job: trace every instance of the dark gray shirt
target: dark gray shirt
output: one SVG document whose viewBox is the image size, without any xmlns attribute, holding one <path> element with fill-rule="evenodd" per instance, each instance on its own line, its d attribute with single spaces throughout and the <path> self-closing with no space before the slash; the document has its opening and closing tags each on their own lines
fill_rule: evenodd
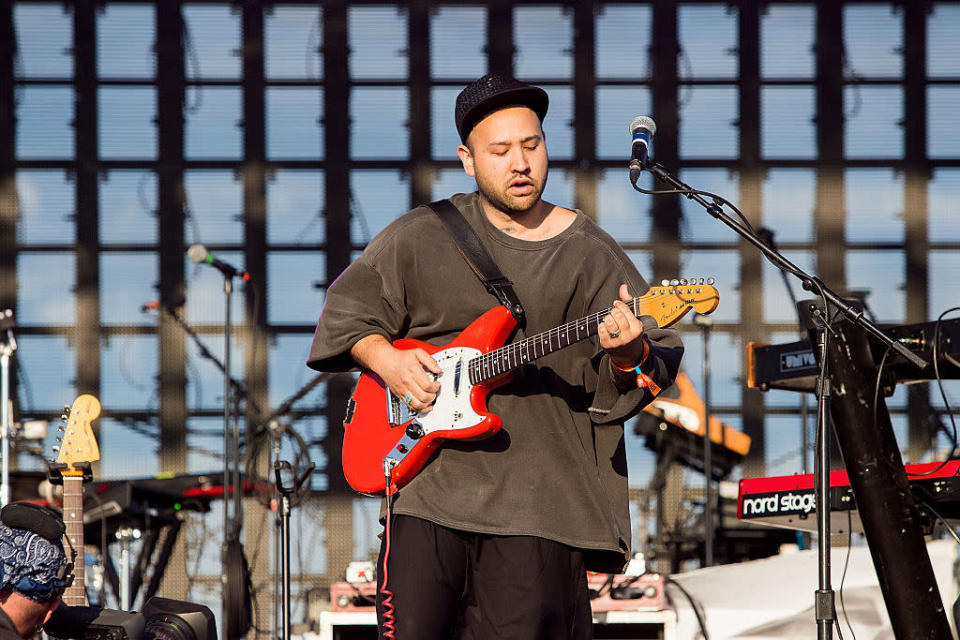
<svg viewBox="0 0 960 640">
<path fill-rule="evenodd" d="M 447 441 L 428 464 L 395 496 L 394 513 L 416 516 L 460 530 L 506 535 L 531 535 L 553 540 L 587 551 L 588 569 L 617 571 L 628 556 L 631 538 L 623 422 L 653 399 L 649 392 L 635 388 L 619 390 L 596 335 L 520 367 L 511 382 L 492 391 L 487 408 L 504 420 L 500 433 L 478 442 Z M 481 314 L 498 304 L 468 267 L 435 213 L 422 206 L 392 222 L 329 287 L 307 363 L 319 371 L 345 371 L 356 367 L 348 352 L 360 338 L 377 333 L 391 340 L 406 337 L 444 346 Z M 610 307 L 624 281 L 635 297 L 650 288 L 616 242 L 580 211 L 568 229 L 544 241 L 524 241 L 503 233 L 488 221 L 475 194 L 455 194 L 451 199 L 468 220 L 505 276 L 512 280 L 527 317 L 526 331 L 518 331 L 509 341 L 539 333 Z M 683 349 L 678 334 L 645 317 L 644 326 L 654 350 L 642 367 L 662 389 L 669 386 L 677 373 Z"/>
<path fill-rule="evenodd" d="M 2 608 L 0 608 L 0 640 L 21 640 L 22 637 L 12 620 Z"/>
</svg>

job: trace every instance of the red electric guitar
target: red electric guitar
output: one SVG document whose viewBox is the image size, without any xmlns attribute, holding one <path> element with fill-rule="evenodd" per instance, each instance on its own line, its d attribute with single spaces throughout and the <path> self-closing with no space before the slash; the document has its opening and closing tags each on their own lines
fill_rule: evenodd
<svg viewBox="0 0 960 640">
<path fill-rule="evenodd" d="M 598 333 L 598 325 L 611 309 L 604 310 L 503 347 L 517 323 L 506 307 L 497 306 L 482 315 L 446 346 L 436 346 L 413 339 L 399 339 L 392 344 L 399 349 L 421 348 L 431 354 L 442 369 L 439 391 L 432 410 L 422 415 L 412 411 L 373 372 L 364 372 L 358 381 L 347 407 L 342 461 L 345 477 L 351 487 L 362 493 L 386 493 L 388 473 L 397 487 L 404 485 L 425 465 L 431 454 L 446 439 L 478 439 L 494 435 L 501 427 L 501 417 L 487 412 L 486 399 L 489 392 L 507 381 L 512 370 Z M 677 322 L 692 308 L 701 314 L 710 314 L 720 301 L 712 280 L 700 281 L 683 280 L 650 289 L 647 293 L 627 303 L 635 315 L 652 316 L 661 328 Z"/>
</svg>

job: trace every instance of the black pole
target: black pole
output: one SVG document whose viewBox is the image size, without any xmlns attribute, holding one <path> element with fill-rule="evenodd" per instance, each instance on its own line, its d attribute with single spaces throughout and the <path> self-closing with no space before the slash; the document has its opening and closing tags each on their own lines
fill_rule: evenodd
<svg viewBox="0 0 960 640">
<path fill-rule="evenodd" d="M 915 504 L 884 400 L 873 401 L 877 371 L 866 335 L 845 319 L 832 323 L 837 334 L 827 352 L 834 381 L 832 409 L 836 433 L 894 633 L 897 640 L 949 640 L 952 636 L 920 525 L 920 514 Z"/>
<path fill-rule="evenodd" d="M 704 566 L 712 566 L 714 560 L 713 556 L 714 538 L 713 507 L 713 493 L 712 489 L 713 475 L 712 450 L 712 435 L 710 426 L 711 406 L 710 381 L 710 358 L 709 343 L 712 320 L 708 317 L 697 313 L 693 318 L 694 324 L 702 328 L 703 342 L 704 410 L 704 466 L 705 488 L 704 525 Z"/>
<path fill-rule="evenodd" d="M 224 274 L 225 313 L 224 328 L 224 384 L 223 443 L 224 466 L 223 473 L 223 537 L 221 559 L 221 573 L 223 636 L 224 640 L 232 640 L 229 622 L 231 614 L 227 594 L 229 577 L 228 572 L 228 555 L 229 543 L 235 540 L 230 510 L 231 464 L 232 449 L 231 442 L 231 381 L 231 358 L 230 350 L 232 277 Z"/>
<path fill-rule="evenodd" d="M 822 317 L 818 338 L 820 373 L 817 380 L 817 393 L 818 405 L 816 441 L 815 473 L 816 514 L 818 537 L 818 588 L 815 594 L 815 616 L 819 640 L 828 640 L 832 638 L 833 624 L 836 620 L 835 595 L 831 585 L 830 472 L 831 468 L 830 425 L 829 419 L 832 394 L 829 361 L 827 354 L 831 330 Z"/>
</svg>

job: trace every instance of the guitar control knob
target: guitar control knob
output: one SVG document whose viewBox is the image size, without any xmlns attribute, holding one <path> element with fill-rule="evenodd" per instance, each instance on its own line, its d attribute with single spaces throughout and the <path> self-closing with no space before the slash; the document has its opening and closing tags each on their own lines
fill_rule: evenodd
<svg viewBox="0 0 960 640">
<path fill-rule="evenodd" d="M 417 422 L 413 420 L 406 428 L 406 434 L 412 439 L 416 440 L 422 437 L 424 433 L 422 426 Z"/>
</svg>

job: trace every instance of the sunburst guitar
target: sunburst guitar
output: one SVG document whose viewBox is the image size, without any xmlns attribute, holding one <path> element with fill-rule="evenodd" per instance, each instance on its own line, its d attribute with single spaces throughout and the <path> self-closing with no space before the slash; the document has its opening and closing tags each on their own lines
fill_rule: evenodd
<svg viewBox="0 0 960 640">
<path fill-rule="evenodd" d="M 610 312 L 610 308 L 504 346 L 517 323 L 507 308 L 498 306 L 483 314 L 446 346 L 437 346 L 413 339 L 399 339 L 392 346 L 401 349 L 422 348 L 433 356 L 442 370 L 438 377 L 440 388 L 431 411 L 421 415 L 414 412 L 373 373 L 368 371 L 361 374 L 347 407 L 342 461 L 345 478 L 352 488 L 362 493 L 382 494 L 403 486 L 420 471 L 436 448 L 449 439 L 474 440 L 491 436 L 501 428 L 501 418 L 487 411 L 486 398 L 490 391 L 508 381 L 514 369 L 597 334 L 599 322 Z M 711 282 L 700 279 L 653 287 L 643 295 L 626 303 L 636 316 L 652 316 L 661 328 L 676 322 L 692 309 L 701 314 L 709 314 L 718 306 L 719 294 Z"/>
<path fill-rule="evenodd" d="M 74 564 L 74 579 L 63 595 L 64 603 L 73 606 L 87 606 L 84 576 L 83 484 L 85 472 L 89 470 L 89 464 L 100 459 L 99 449 L 92 426 L 92 421 L 101 415 L 101 404 L 94 395 L 84 394 L 77 397 L 64 415 L 65 423 L 61 430 L 60 444 L 57 452 L 56 467 L 63 479 L 63 519 L 67 537 L 77 554 Z"/>
</svg>

